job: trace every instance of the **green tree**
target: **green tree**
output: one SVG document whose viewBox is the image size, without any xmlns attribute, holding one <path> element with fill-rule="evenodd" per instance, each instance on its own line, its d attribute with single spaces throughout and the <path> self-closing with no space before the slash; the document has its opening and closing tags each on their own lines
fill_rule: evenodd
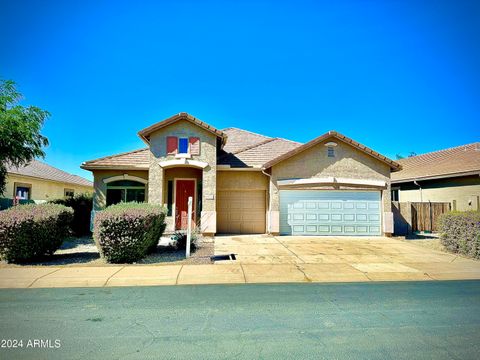
<svg viewBox="0 0 480 360">
<path fill-rule="evenodd" d="M 27 164 L 37 157 L 44 157 L 45 155 L 43 148 L 48 145 L 48 139 L 40 134 L 45 119 L 49 117 L 49 112 L 34 106 L 25 107 L 18 104 L 22 96 L 17 90 L 15 82 L 8 80 L 0 80 L 0 194 L 4 193 L 6 182 L 6 164 L 9 163 L 15 166 L 21 166 Z"/>
</svg>

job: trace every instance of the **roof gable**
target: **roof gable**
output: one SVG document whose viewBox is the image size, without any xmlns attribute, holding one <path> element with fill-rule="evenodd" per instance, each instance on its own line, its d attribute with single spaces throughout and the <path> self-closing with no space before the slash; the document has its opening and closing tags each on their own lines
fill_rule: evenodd
<svg viewBox="0 0 480 360">
<path fill-rule="evenodd" d="M 263 168 L 267 169 L 279 163 L 312 147 L 320 143 L 329 139 L 335 139 L 343 142 L 380 161 L 388 165 L 393 171 L 398 170 L 401 168 L 400 164 L 359 143 L 335 131 L 330 131 L 314 139 L 309 142 L 295 148 L 290 151 L 279 156 L 264 164 Z"/>
<path fill-rule="evenodd" d="M 222 145 L 226 142 L 227 135 L 223 132 L 204 122 L 185 112 L 181 112 L 169 118 L 154 124 L 138 132 L 139 137 L 148 144 L 150 140 L 150 135 L 154 132 L 160 129 L 170 125 L 181 120 L 185 120 L 190 122 L 212 133 L 218 137 L 222 139 Z"/>
</svg>

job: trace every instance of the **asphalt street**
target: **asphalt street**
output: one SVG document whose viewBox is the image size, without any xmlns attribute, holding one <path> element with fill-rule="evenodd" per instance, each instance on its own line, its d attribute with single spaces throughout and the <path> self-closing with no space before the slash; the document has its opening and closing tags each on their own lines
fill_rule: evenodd
<svg viewBox="0 0 480 360">
<path fill-rule="evenodd" d="M 285 359 L 480 359 L 480 281 L 438 281 L 434 282 L 421 282 L 328 284 L 224 285 L 95 288 L 27 289 L 0 290 L 0 326 L 1 338 L 0 359 Z M 16 340 L 18 348 L 12 348 Z"/>
</svg>

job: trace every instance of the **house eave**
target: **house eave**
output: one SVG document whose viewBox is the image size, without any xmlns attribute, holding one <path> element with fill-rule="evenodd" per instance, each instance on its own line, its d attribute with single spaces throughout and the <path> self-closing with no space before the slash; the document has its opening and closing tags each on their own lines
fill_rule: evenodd
<svg viewBox="0 0 480 360">
<path fill-rule="evenodd" d="M 149 166 L 127 166 L 121 165 L 117 166 L 113 165 L 93 165 L 83 164 L 79 167 L 85 170 L 93 171 L 94 170 L 132 170 L 147 171 L 149 170 Z"/>
<path fill-rule="evenodd" d="M 262 170 L 263 169 L 259 166 L 249 167 L 232 167 L 229 165 L 217 165 L 217 171 L 248 171 L 261 172 Z"/>
<path fill-rule="evenodd" d="M 445 174 L 426 176 L 420 176 L 403 179 L 395 180 L 391 179 L 391 184 L 398 184 L 411 182 L 415 181 L 430 180 L 442 179 L 459 177 L 476 175 L 480 176 L 480 170 L 476 170 L 478 171 L 457 172 L 455 173 Z"/>
</svg>

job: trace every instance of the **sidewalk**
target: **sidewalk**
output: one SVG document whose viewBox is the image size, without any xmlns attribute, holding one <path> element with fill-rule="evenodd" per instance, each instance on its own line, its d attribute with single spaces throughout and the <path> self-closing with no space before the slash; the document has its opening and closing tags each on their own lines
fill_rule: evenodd
<svg viewBox="0 0 480 360">
<path fill-rule="evenodd" d="M 0 268 L 0 288 L 43 288 L 66 287 L 97 287 L 208 284 L 270 283 L 317 282 L 348 282 L 393 281 L 448 280 L 480 279 L 480 269 L 478 265 L 472 266 L 471 261 L 460 261 L 446 264 L 416 263 L 407 265 L 388 263 L 330 264 L 326 263 L 316 264 L 231 264 L 193 265 L 137 265 L 98 267 L 28 267 Z"/>
</svg>

